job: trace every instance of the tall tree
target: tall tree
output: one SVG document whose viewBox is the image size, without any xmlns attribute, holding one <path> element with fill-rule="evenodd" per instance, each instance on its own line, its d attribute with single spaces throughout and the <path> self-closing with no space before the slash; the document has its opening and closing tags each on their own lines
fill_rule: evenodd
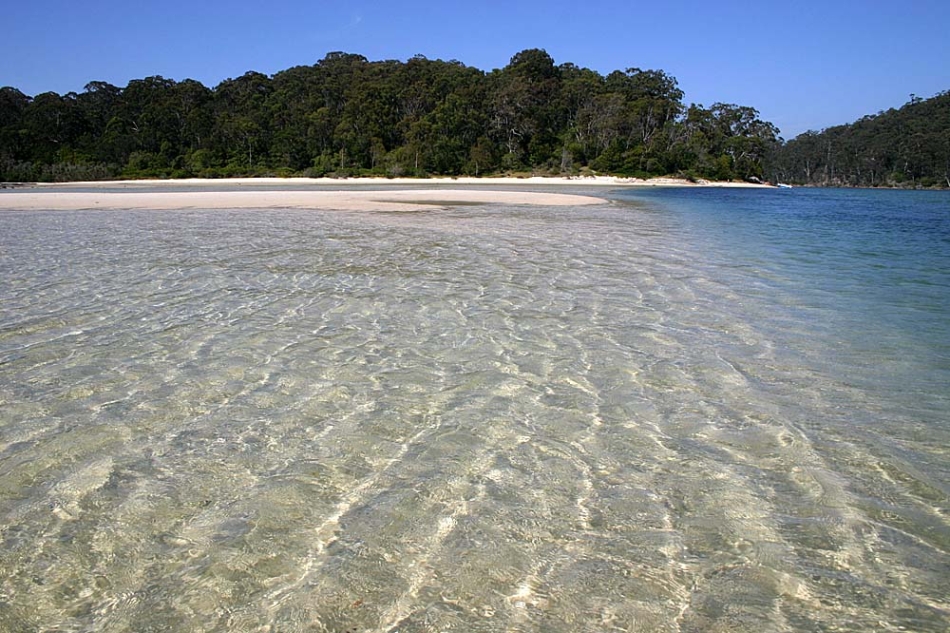
<svg viewBox="0 0 950 633">
<path fill-rule="evenodd" d="M 950 92 L 943 92 L 926 100 L 915 95 L 901 108 L 866 116 L 848 125 L 835 126 L 819 132 L 809 131 L 782 145 L 769 158 L 768 169 L 775 177 L 795 183 L 824 185 L 871 186 L 950 187 Z"/>
<path fill-rule="evenodd" d="M 251 168 L 258 162 L 265 159 L 269 153 L 269 119 L 266 107 L 266 102 L 272 88 L 270 78 L 260 72 L 250 71 L 240 77 L 226 80 L 215 88 L 213 107 L 215 118 L 215 125 L 213 131 L 218 147 L 222 148 L 227 161 Z"/>
<path fill-rule="evenodd" d="M 515 54 L 504 68 L 488 73 L 455 61 L 430 60 L 420 55 L 405 61 L 370 61 L 360 55 L 333 51 L 311 66 L 297 66 L 270 76 L 252 71 L 210 89 L 189 78 L 180 82 L 158 76 L 135 79 L 122 89 L 104 82 L 90 82 L 81 95 L 48 93 L 31 98 L 10 87 L 0 91 L 0 178 L 61 179 L 116 176 L 223 176 L 272 174 L 481 174 L 511 169 L 571 173 L 588 168 L 618 174 L 693 172 L 708 177 L 755 177 L 776 132 L 749 107 L 717 104 L 710 109 L 684 106 L 676 80 L 662 71 L 633 68 L 604 75 L 566 62 L 558 67 L 543 49 L 527 49 Z M 909 124 L 898 151 L 905 172 L 918 179 L 947 162 L 945 144 L 925 129 Z M 871 155 L 857 151 L 860 144 L 852 140 L 833 144 L 834 169 L 877 174 L 894 172 L 893 160 L 881 152 Z"/>
<path fill-rule="evenodd" d="M 23 115 L 30 105 L 31 99 L 14 87 L 1 87 L 0 92 L 0 157 L 9 160 L 22 160 L 27 158 L 28 147 L 25 130 L 22 126 Z"/>
<path fill-rule="evenodd" d="M 493 81 L 492 112 L 492 127 L 497 138 L 504 143 L 509 164 L 514 167 L 523 164 L 541 164 L 559 145 L 557 137 L 559 120 L 557 107 L 561 83 L 561 76 L 551 57 L 543 49 L 528 49 L 513 56 L 508 66 L 490 77 Z"/>
</svg>

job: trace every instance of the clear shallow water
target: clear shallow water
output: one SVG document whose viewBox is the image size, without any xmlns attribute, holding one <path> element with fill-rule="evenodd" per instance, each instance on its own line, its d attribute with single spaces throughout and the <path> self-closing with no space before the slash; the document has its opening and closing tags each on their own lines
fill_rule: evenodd
<svg viewBox="0 0 950 633">
<path fill-rule="evenodd" d="M 945 630 L 950 624 L 950 400 L 950 202 L 940 193 L 819 191 L 648 190 L 611 192 L 611 204 L 574 209 L 473 206 L 416 213 L 333 213 L 300 211 L 4 213 L 0 220 L 0 631 L 684 631 Z"/>
</svg>

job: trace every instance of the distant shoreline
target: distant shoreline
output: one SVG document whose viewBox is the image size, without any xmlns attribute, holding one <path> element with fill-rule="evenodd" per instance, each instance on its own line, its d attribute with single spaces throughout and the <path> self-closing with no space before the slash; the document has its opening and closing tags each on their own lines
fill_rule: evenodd
<svg viewBox="0 0 950 633">
<path fill-rule="evenodd" d="M 563 177 L 532 176 L 528 177 L 452 177 L 406 178 L 368 177 L 344 178 L 266 177 L 250 177 L 217 179 L 201 178 L 175 179 L 142 179 L 99 181 L 77 181 L 50 183 L 9 183 L 21 187 L 55 188 L 60 187 L 84 187 L 175 186 L 268 185 L 284 185 L 292 187 L 305 185 L 336 186 L 345 187 L 367 185 L 436 185 L 466 185 L 585 186 L 685 187 L 775 188 L 771 185 L 736 181 L 714 181 L 698 180 L 694 182 L 685 179 L 666 177 L 645 179 L 614 176 L 585 176 Z"/>
<path fill-rule="evenodd" d="M 265 178 L 97 181 L 58 183 L 39 183 L 22 186 L 0 193 L 0 210 L 177 209 L 233 209 L 288 208 L 359 211 L 412 211 L 467 204 L 491 204 L 569 206 L 607 203 L 605 198 L 576 191 L 552 192 L 545 187 L 670 187 L 724 186 L 766 188 L 771 186 L 745 183 L 724 183 L 706 184 L 663 178 L 644 180 L 601 176 L 590 178 L 441 178 L 421 179 L 355 178 L 351 179 Z"/>
</svg>

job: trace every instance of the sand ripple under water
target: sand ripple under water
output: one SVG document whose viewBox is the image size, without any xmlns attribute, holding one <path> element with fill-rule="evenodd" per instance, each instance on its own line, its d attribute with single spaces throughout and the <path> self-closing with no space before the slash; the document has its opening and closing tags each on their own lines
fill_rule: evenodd
<svg viewBox="0 0 950 633">
<path fill-rule="evenodd" d="M 799 306 L 782 305 L 782 280 L 714 267 L 675 235 L 664 216 L 616 202 L 581 208 L 513 208 L 479 205 L 401 213 L 280 210 L 40 212 L 0 215 L 0 629 L 7 631 L 793 631 L 946 630 L 950 624 L 948 488 L 928 464 L 946 464 L 947 429 L 922 428 L 917 414 L 894 406 L 829 360 L 821 322 Z M 855 432 L 876 423 L 902 430 L 898 439 Z"/>
</svg>

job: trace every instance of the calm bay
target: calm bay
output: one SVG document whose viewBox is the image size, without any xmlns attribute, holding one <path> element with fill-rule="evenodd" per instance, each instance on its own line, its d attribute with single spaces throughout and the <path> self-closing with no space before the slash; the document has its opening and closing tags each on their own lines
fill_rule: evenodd
<svg viewBox="0 0 950 633">
<path fill-rule="evenodd" d="M 946 631 L 950 623 L 950 199 L 946 192 L 657 188 L 620 189 L 594 192 L 610 201 L 582 208 L 467 204 L 410 212 L 284 210 L 0 211 L 0 629 L 12 631 Z"/>
</svg>

